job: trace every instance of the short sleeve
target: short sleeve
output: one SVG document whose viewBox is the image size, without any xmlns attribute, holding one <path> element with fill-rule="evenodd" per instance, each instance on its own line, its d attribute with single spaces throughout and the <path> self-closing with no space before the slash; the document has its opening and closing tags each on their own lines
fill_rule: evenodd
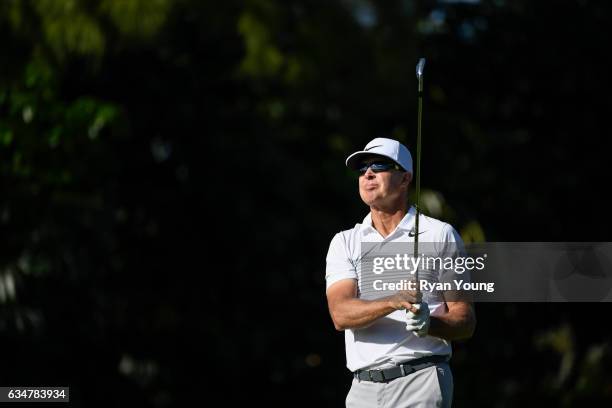
<svg viewBox="0 0 612 408">
<path fill-rule="evenodd" d="M 338 281 L 345 279 L 358 279 L 357 273 L 354 265 L 351 261 L 348 254 L 344 237 L 342 233 L 337 233 L 331 241 L 326 259 L 326 289 Z"/>
<path fill-rule="evenodd" d="M 461 237 L 457 231 L 449 224 L 445 223 L 442 229 L 442 233 L 439 242 L 440 246 L 439 251 L 439 256 L 452 258 L 465 256 L 465 249 L 463 241 Z"/>
<path fill-rule="evenodd" d="M 470 267 L 466 265 L 467 255 L 463 241 L 458 232 L 450 224 L 445 224 L 442 233 L 440 241 L 441 249 L 439 256 L 445 259 L 452 258 L 453 260 L 450 267 L 443 268 L 441 272 L 440 280 L 444 282 L 451 282 L 454 289 L 456 281 L 461 281 L 465 283 L 471 282 L 471 278 Z M 466 291 L 459 291 L 455 290 L 444 294 L 452 301 L 471 301 L 471 294 Z"/>
</svg>

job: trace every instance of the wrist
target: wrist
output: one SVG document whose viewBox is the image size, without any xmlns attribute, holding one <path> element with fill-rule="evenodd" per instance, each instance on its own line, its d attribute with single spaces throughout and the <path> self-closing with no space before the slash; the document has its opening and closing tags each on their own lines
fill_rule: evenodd
<svg viewBox="0 0 612 408">
<path fill-rule="evenodd" d="M 394 311 L 397 310 L 395 303 L 392 298 L 389 298 L 385 300 L 385 305 L 387 309 L 390 309 L 390 311 Z"/>
</svg>

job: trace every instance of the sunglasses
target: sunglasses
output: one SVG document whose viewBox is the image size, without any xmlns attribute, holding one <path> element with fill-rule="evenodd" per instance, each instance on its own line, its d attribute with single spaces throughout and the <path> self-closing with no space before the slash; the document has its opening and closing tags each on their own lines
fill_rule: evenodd
<svg viewBox="0 0 612 408">
<path fill-rule="evenodd" d="M 385 171 L 389 171 L 393 169 L 400 170 L 400 167 L 396 163 L 385 161 L 381 162 L 363 163 L 357 169 L 360 175 L 362 175 L 370 168 L 375 173 L 383 172 Z"/>
</svg>

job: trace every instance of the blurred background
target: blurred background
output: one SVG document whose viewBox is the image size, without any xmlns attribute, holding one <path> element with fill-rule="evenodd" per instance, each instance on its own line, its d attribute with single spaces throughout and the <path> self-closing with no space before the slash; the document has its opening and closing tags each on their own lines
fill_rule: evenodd
<svg viewBox="0 0 612 408">
<path fill-rule="evenodd" d="M 453 224 L 466 241 L 609 241 L 609 125 L 611 4 L 598 1 L 459 0 L 209 1 L 183 0 L 4 0 L 0 4 L 0 386 L 71 386 L 71 407 L 175 407 L 196 399 L 204 406 L 263 403 L 288 406 L 342 406 L 352 378 L 345 366 L 344 335 L 334 330 L 325 302 L 325 257 L 332 235 L 359 222 L 369 212 L 358 196 L 357 177 L 344 167 L 344 158 L 376 136 L 394 137 L 415 149 L 417 108 L 415 66 L 419 57 L 426 57 L 422 166 L 423 206 L 428 213 Z M 454 343 L 455 407 L 482 407 L 608 405 L 612 402 L 611 335 L 607 323 L 609 303 L 555 304 L 477 304 L 478 327 L 471 341 Z"/>
</svg>

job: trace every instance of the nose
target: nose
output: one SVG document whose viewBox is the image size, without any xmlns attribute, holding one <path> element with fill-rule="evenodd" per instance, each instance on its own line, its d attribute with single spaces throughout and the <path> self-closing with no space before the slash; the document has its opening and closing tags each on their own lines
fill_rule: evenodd
<svg viewBox="0 0 612 408">
<path fill-rule="evenodd" d="M 375 177 L 375 173 L 376 172 L 372 171 L 371 167 L 368 167 L 365 173 L 364 172 L 364 177 L 368 178 L 366 179 L 371 179 Z"/>
</svg>

